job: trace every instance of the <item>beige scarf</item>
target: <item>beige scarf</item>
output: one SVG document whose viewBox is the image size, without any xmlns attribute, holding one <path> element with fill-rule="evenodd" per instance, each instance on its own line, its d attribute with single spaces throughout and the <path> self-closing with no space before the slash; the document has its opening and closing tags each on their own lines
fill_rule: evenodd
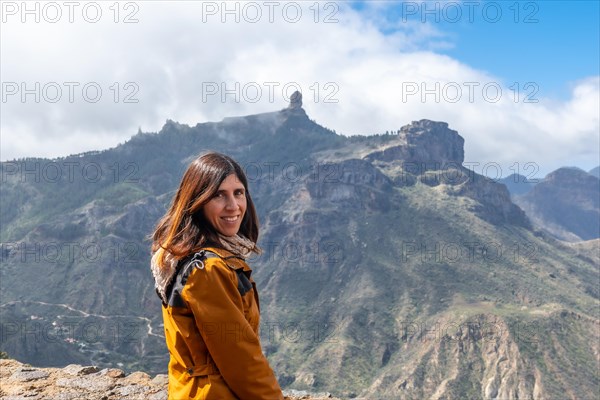
<svg viewBox="0 0 600 400">
<path fill-rule="evenodd" d="M 219 234 L 219 239 L 224 249 L 229 251 L 235 255 L 245 259 L 250 253 L 254 252 L 258 253 L 258 249 L 255 243 L 249 239 L 236 234 L 235 236 L 226 236 Z"/>
<path fill-rule="evenodd" d="M 163 302 L 167 303 L 166 290 L 168 286 L 173 279 L 177 270 L 177 265 L 179 260 L 174 257 L 171 253 L 165 251 L 165 254 L 162 267 L 158 265 L 158 260 L 159 252 L 152 254 L 151 268 L 155 281 L 155 287 Z M 259 250 L 254 242 L 248 239 L 238 235 L 232 236 L 224 236 L 219 233 L 219 239 L 224 249 L 228 250 L 235 255 L 244 259 L 252 252 L 259 253 Z"/>
</svg>

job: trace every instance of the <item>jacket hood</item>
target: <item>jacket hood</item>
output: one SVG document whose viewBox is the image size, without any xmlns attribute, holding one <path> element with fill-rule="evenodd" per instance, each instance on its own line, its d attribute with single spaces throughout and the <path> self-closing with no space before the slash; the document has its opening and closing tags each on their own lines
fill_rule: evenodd
<svg viewBox="0 0 600 400">
<path fill-rule="evenodd" d="M 164 266 L 162 267 L 158 265 L 158 257 L 159 253 L 155 252 L 152 256 L 151 263 L 151 269 L 155 282 L 155 287 L 158 295 L 165 304 L 167 303 L 167 297 L 166 290 L 176 274 L 177 270 L 178 261 L 170 252 L 165 252 L 164 261 Z"/>
</svg>

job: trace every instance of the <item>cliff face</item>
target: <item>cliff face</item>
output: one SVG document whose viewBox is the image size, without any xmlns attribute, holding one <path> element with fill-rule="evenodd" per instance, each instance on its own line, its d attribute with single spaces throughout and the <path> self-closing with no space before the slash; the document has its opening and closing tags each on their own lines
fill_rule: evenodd
<svg viewBox="0 0 600 400">
<path fill-rule="evenodd" d="M 395 183 L 400 186 L 411 186 L 418 182 L 434 187 L 440 186 L 440 189 L 451 195 L 468 197 L 476 201 L 472 209 L 479 217 L 493 224 L 510 224 L 531 228 L 530 222 L 523 211 L 512 202 L 506 187 L 463 166 L 464 156 L 464 140 L 456 131 L 449 129 L 447 123 L 421 120 L 401 128 L 397 136 L 387 145 L 383 149 L 370 152 L 363 157 L 393 177 Z"/>
<path fill-rule="evenodd" d="M 0 230 L 1 247 L 0 286 L 1 349 L 13 357 L 37 366 L 54 367 L 77 364 L 158 374 L 165 373 L 169 355 L 165 346 L 160 308 L 149 269 L 148 235 L 165 210 L 185 168 L 198 153 L 209 149 L 229 153 L 244 167 L 260 218 L 262 255 L 249 260 L 261 297 L 261 343 L 282 386 L 291 389 L 332 392 L 338 396 L 376 398 L 479 398 L 489 396 L 586 399 L 598 389 L 597 309 L 599 296 L 596 246 L 567 246 L 532 229 L 528 219 L 510 199 L 504 185 L 493 182 L 462 166 L 464 140 L 444 123 L 424 120 L 403 127 L 398 134 L 344 138 L 310 120 L 296 99 L 293 107 L 277 112 L 235 118 L 190 127 L 169 121 L 158 134 L 141 133 L 114 149 L 55 160 L 32 159 L 1 163 Z M 111 388 L 118 394 L 128 381 L 123 377 Z M 60 178 L 47 173 L 62 171 Z"/>
<path fill-rule="evenodd" d="M 407 326 L 406 344 L 402 349 L 407 353 L 400 376 L 384 374 L 370 387 L 371 393 L 387 393 L 389 398 L 416 399 L 430 398 L 435 399 L 483 398 L 488 399 L 529 399 L 542 400 L 560 397 L 548 396 L 556 389 L 557 383 L 548 377 L 548 372 L 562 370 L 561 361 L 552 356 L 575 351 L 588 351 L 598 357 L 600 349 L 599 322 L 566 312 L 558 313 L 549 309 L 544 310 L 551 322 L 539 318 L 525 322 L 489 314 L 472 314 L 468 312 L 459 319 L 463 322 L 458 324 L 451 318 L 441 318 L 423 329 L 416 326 Z M 593 399 L 593 392 L 568 383 L 564 388 L 564 399 Z M 581 376 L 597 384 L 598 380 L 592 376 L 597 371 L 588 373 L 581 371 Z M 551 343 L 541 340 L 540 332 L 549 332 Z M 410 347 L 417 347 L 416 342 L 421 342 L 417 353 Z M 576 373 L 577 366 L 571 365 L 572 372 Z M 536 359 L 544 359 L 544 364 L 539 363 Z M 581 335 L 583 331 L 590 333 Z M 473 375 L 478 377 L 475 381 Z"/>
<path fill-rule="evenodd" d="M 427 120 L 421 120 L 402 127 L 398 133 L 398 140 L 400 144 L 391 146 L 379 151 L 374 152 L 364 157 L 370 161 L 378 160 L 389 162 L 401 159 L 404 163 L 412 163 L 423 172 L 430 170 L 441 170 L 451 165 L 457 167 L 461 167 L 464 160 L 464 140 L 456 131 L 449 129 L 447 123 Z"/>
</svg>

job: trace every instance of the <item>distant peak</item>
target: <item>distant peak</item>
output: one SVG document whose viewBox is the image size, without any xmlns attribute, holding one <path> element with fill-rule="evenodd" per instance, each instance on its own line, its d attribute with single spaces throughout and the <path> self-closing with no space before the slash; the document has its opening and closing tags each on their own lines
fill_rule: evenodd
<svg viewBox="0 0 600 400">
<path fill-rule="evenodd" d="M 584 178 L 587 176 L 595 176 L 590 174 L 584 170 L 578 167 L 572 166 L 563 166 L 553 171 L 546 175 L 545 180 L 556 180 L 580 178 Z"/>
<path fill-rule="evenodd" d="M 296 91 L 291 95 L 290 99 L 290 103 L 288 107 L 289 110 L 297 110 L 302 108 L 302 96 L 301 92 L 297 91 Z"/>
</svg>

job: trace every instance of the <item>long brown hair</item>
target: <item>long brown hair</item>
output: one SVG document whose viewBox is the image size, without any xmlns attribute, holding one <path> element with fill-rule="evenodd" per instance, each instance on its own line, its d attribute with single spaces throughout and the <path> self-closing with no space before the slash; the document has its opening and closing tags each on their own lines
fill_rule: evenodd
<svg viewBox="0 0 600 400">
<path fill-rule="evenodd" d="M 158 263 L 162 268 L 165 258 L 165 252 L 172 254 L 176 259 L 180 259 L 192 253 L 209 244 L 215 245 L 219 244 L 218 234 L 203 215 L 203 207 L 217 192 L 223 181 L 231 174 L 235 174 L 245 188 L 247 207 L 238 234 L 256 243 L 258 239 L 259 221 L 253 202 L 248 189 L 247 178 L 238 163 L 228 156 L 215 152 L 208 152 L 201 155 L 192 162 L 186 170 L 169 209 L 159 222 L 153 234 L 152 252 L 158 252 Z M 261 251 L 256 247 L 255 252 Z"/>
</svg>

